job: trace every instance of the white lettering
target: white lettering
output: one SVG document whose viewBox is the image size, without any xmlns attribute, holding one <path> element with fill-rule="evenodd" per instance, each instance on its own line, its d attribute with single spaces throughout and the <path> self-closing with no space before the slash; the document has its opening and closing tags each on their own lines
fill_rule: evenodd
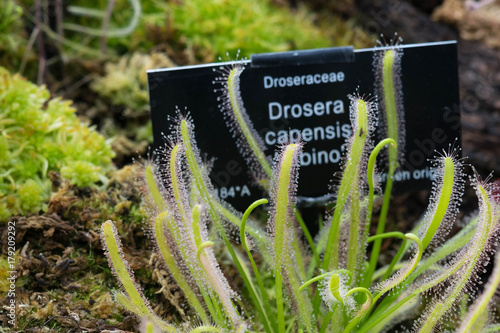
<svg viewBox="0 0 500 333">
<path fill-rule="evenodd" d="M 335 114 L 340 114 L 344 113 L 344 105 L 342 100 L 335 100 L 334 103 L 334 110 L 333 110 Z"/>
<path fill-rule="evenodd" d="M 271 120 L 294 118 L 317 116 L 321 116 L 333 114 L 340 114 L 344 113 L 344 104 L 342 100 L 336 100 L 334 101 L 318 101 L 313 104 L 308 102 L 303 104 L 283 105 L 278 102 L 269 102 L 268 107 L 269 119 Z"/>
<path fill-rule="evenodd" d="M 271 146 L 275 144 L 276 142 L 276 135 L 275 133 L 270 131 L 265 134 L 265 141 L 267 145 Z"/>
<path fill-rule="evenodd" d="M 342 72 L 331 72 L 329 73 L 319 73 L 303 75 L 280 77 L 264 76 L 263 81 L 265 89 L 278 88 L 288 87 L 309 85 L 318 84 L 325 84 L 339 82 L 343 82 L 345 78 L 345 74 Z"/>
<path fill-rule="evenodd" d="M 281 118 L 282 112 L 282 108 L 280 103 L 275 102 L 271 102 L 270 104 L 269 102 L 269 119 L 271 120 L 275 120 Z M 277 113 L 276 115 L 273 111 L 275 107 L 277 111 Z"/>
<path fill-rule="evenodd" d="M 320 84 L 321 82 L 321 78 L 320 74 L 315 74 L 314 77 L 314 83 L 316 84 Z"/>
<path fill-rule="evenodd" d="M 341 159 L 341 152 L 337 149 L 333 149 L 329 151 L 325 150 L 316 151 L 314 147 L 310 152 L 302 151 L 300 158 L 300 165 L 303 167 L 311 165 L 334 164 L 338 164 Z"/>
<path fill-rule="evenodd" d="M 267 89 L 272 88 L 273 86 L 273 78 L 270 76 L 264 76 L 264 88 Z"/>
<path fill-rule="evenodd" d="M 319 126 L 311 128 L 280 130 L 276 132 L 270 131 L 266 132 L 263 136 L 266 145 L 271 146 L 277 143 L 295 142 L 300 139 L 306 142 L 313 141 L 320 141 L 347 138 L 351 136 L 351 128 L 349 124 L 341 124 L 338 120 L 335 125 Z"/>
<path fill-rule="evenodd" d="M 325 106 L 323 102 L 316 102 L 314 105 L 314 112 L 316 116 L 322 116 L 324 112 Z"/>
<path fill-rule="evenodd" d="M 302 116 L 302 107 L 298 104 L 294 104 L 291 108 L 291 116 L 295 118 L 298 118 Z"/>
</svg>

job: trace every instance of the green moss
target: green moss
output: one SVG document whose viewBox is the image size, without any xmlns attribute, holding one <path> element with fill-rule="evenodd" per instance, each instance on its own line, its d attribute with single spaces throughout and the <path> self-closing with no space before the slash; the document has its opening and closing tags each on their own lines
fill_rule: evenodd
<svg viewBox="0 0 500 333">
<path fill-rule="evenodd" d="M 146 70 L 157 68 L 170 67 L 175 65 L 167 56 L 161 53 L 144 54 L 140 53 L 135 53 L 128 56 L 124 56 L 117 62 L 108 62 L 105 67 L 105 75 L 96 77 L 90 87 L 104 100 L 105 104 L 110 104 L 125 109 L 120 112 L 126 116 L 125 133 L 136 141 L 147 141 L 151 143 L 153 139 L 152 125 L 149 119 L 149 98 L 147 77 Z M 113 133 L 113 129 L 108 129 L 108 135 L 115 135 L 119 133 L 119 130 Z"/>
<path fill-rule="evenodd" d="M 19 68 L 23 56 L 26 51 L 26 56 L 30 55 L 33 53 L 26 50 L 27 39 L 24 30 L 24 26 L 22 18 L 23 10 L 15 1 L 11 0 L 3 1 L 0 7 L 0 66 L 5 65 L 14 68 Z"/>
<path fill-rule="evenodd" d="M 80 187 L 89 186 L 99 181 L 100 170 L 101 168 L 96 166 L 91 163 L 84 161 L 70 161 L 67 165 L 61 168 L 61 175 L 66 178 L 67 178 L 74 184 Z"/>
<path fill-rule="evenodd" d="M 175 66 L 174 64 L 166 55 L 159 53 L 152 53 L 151 55 L 135 53 L 131 55 L 122 57 L 117 63 L 110 62 L 105 65 L 105 76 L 96 78 L 92 84 L 91 88 L 114 105 L 119 105 L 124 106 L 134 112 L 149 111 L 149 97 L 147 89 L 147 77 L 146 70 L 150 69 Z"/>
<path fill-rule="evenodd" d="M 106 140 L 92 128 L 80 122 L 75 113 L 75 109 L 70 106 L 71 102 L 51 97 L 47 89 L 29 82 L 19 75 L 12 75 L 5 69 L 0 66 L 0 200 L 0 221 L 4 221 L 14 214 L 24 215 L 44 210 L 51 193 L 51 183 L 48 177 L 49 171 L 59 171 L 73 184 L 79 186 L 91 186 L 100 181 L 106 183 L 105 172 L 111 168 L 111 160 L 114 154 Z"/>
<path fill-rule="evenodd" d="M 33 211 L 40 210 L 45 199 L 47 195 L 47 186 L 41 183 L 38 183 L 32 179 L 28 179 L 25 183 L 19 185 L 17 189 L 18 198 L 20 201 L 20 206 L 22 210 L 27 211 Z"/>
</svg>

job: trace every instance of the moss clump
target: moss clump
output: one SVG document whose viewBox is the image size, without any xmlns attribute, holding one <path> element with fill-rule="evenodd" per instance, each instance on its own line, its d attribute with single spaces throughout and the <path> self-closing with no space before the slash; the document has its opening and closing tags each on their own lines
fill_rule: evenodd
<svg viewBox="0 0 500 333">
<path fill-rule="evenodd" d="M 106 140 L 92 128 L 80 122 L 75 113 L 75 109 L 70 106 L 71 102 L 51 97 L 47 89 L 29 82 L 19 75 L 12 75 L 5 69 L 0 66 L 0 221 L 4 221 L 16 214 L 24 215 L 46 209 L 46 205 L 51 192 L 51 183 L 48 175 L 49 171 L 58 171 L 73 184 L 83 187 L 106 182 L 105 172 L 111 167 L 111 160 L 114 154 Z"/>
<path fill-rule="evenodd" d="M 117 62 L 108 62 L 105 66 L 105 75 L 96 77 L 90 86 L 104 101 L 103 105 L 110 105 L 114 107 L 108 107 L 106 111 L 115 110 L 108 118 L 117 117 L 115 123 L 105 122 L 103 128 L 104 134 L 118 138 L 114 142 L 114 149 L 119 156 L 115 161 L 119 165 L 123 155 L 134 155 L 138 152 L 144 153 L 148 143 L 153 141 L 152 125 L 149 114 L 149 100 L 147 74 L 148 69 L 171 67 L 175 65 L 169 57 L 162 53 L 154 52 L 150 55 L 137 52 L 130 55 L 124 56 Z M 128 138 L 133 146 L 128 149 L 124 145 L 124 137 Z M 116 127 L 117 123 L 121 123 L 121 127 Z"/>
<path fill-rule="evenodd" d="M 176 66 L 165 54 L 159 53 L 152 53 L 151 55 L 135 53 L 130 56 L 121 57 L 117 63 L 108 62 L 105 67 L 105 75 L 101 77 L 97 77 L 92 83 L 91 88 L 114 105 L 119 105 L 127 108 L 126 112 L 149 112 L 149 97 L 147 89 L 148 86 L 146 70 L 151 69 Z"/>
</svg>

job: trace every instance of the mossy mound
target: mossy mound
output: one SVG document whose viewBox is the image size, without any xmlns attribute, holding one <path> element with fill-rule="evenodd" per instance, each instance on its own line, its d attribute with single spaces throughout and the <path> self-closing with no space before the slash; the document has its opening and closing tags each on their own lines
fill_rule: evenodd
<svg viewBox="0 0 500 333">
<path fill-rule="evenodd" d="M 18 307 L 16 332 L 39 332 L 43 326 L 42 332 L 76 332 L 78 327 L 88 332 L 98 332 L 117 329 L 132 331 L 138 324 L 138 319 L 122 309 L 112 298 L 116 285 L 102 250 L 99 234 L 100 224 L 109 219 L 115 220 L 124 245 L 125 254 L 137 275 L 137 279 L 145 289 L 149 297 L 161 304 L 159 311 L 166 316 L 176 316 L 178 312 L 173 304 L 181 304 L 183 300 L 176 285 L 170 279 L 157 260 L 150 263 L 151 247 L 146 235 L 145 215 L 142 210 L 140 187 L 137 183 L 136 164 L 115 171 L 104 191 L 88 187 L 82 188 L 72 184 L 55 172 L 50 172 L 50 181 L 55 191 L 48 203 L 48 212 L 38 215 L 11 218 L 16 226 L 17 261 L 16 302 Z M 4 282 L 9 274 L 4 264 L 7 255 L 0 255 L 0 278 Z M 0 311 L 0 321 L 7 328 L 7 312 Z M 9 297 L 0 297 L 0 306 L 8 305 Z M 8 287 L 0 284 L 0 292 L 3 296 Z M 0 235 L 7 231 L 7 225 L 0 226 Z M 2 244 L 2 253 L 6 253 L 6 244 Z M 156 294 L 161 288 L 163 293 Z"/>
</svg>

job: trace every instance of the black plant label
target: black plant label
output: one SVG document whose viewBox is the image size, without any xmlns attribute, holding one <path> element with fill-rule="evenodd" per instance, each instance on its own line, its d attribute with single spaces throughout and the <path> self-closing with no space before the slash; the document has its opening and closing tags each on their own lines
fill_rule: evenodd
<svg viewBox="0 0 500 333">
<path fill-rule="evenodd" d="M 332 200 L 334 189 L 345 161 L 345 142 L 352 136 L 348 94 L 356 94 L 375 99 L 374 53 L 380 52 L 381 48 L 354 50 L 350 48 L 331 49 L 305 52 L 258 55 L 244 62 L 245 68 L 240 78 L 241 98 L 250 119 L 264 143 L 265 152 L 271 162 L 277 145 L 300 139 L 305 145 L 300 160 L 298 191 L 298 205 L 322 204 Z M 461 140 L 457 63 L 457 46 L 455 41 L 398 46 L 402 49 L 400 75 L 405 124 L 405 140 L 404 159 L 396 173 L 394 187 L 396 192 L 430 189 L 433 176 L 430 159 L 438 152 L 449 151 L 451 146 L 459 149 Z M 165 134 L 170 133 L 179 109 L 184 114 L 188 112 L 194 121 L 197 144 L 211 166 L 211 178 L 218 195 L 238 209 L 243 210 L 254 200 L 267 196 L 250 174 L 248 164 L 242 156 L 220 109 L 221 86 L 212 83 L 221 74 L 215 71 L 231 63 L 213 64 L 152 70 L 148 71 L 150 99 L 155 149 L 165 144 Z M 387 158 L 380 154 L 377 162 L 378 180 L 382 184 L 386 177 Z M 380 122 L 372 140 L 374 145 L 384 138 L 383 122 Z"/>
</svg>

